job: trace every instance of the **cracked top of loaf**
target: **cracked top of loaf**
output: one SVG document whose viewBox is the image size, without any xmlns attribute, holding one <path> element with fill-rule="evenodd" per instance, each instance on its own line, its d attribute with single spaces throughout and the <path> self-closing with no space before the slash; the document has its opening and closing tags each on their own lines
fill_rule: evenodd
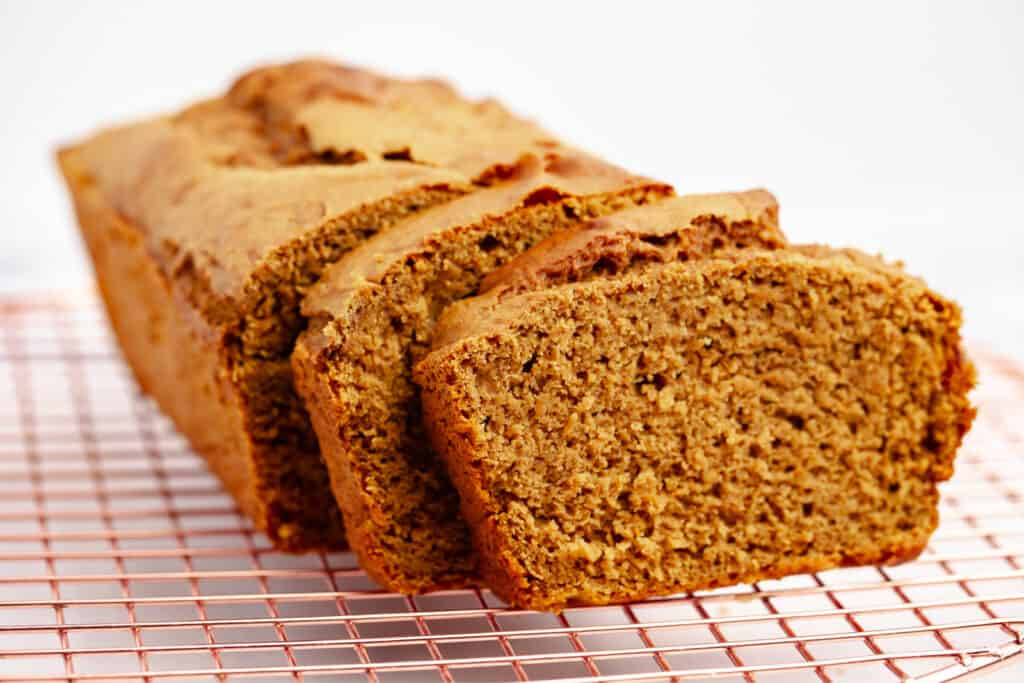
<svg viewBox="0 0 1024 683">
<path fill-rule="evenodd" d="M 303 61 L 253 70 L 236 81 L 224 95 L 198 103 L 176 114 L 105 131 L 83 143 L 60 150 L 60 164 L 82 182 L 96 185 L 115 209 L 143 231 L 151 252 L 168 274 L 201 278 L 208 293 L 220 298 L 237 298 L 266 262 L 285 250 L 298 248 L 315 232 L 374 203 L 424 189 L 443 190 L 454 196 L 489 183 L 524 153 L 544 153 L 560 147 L 543 129 L 514 115 L 493 100 L 466 100 L 447 84 L 434 80 L 398 80 L 364 70 L 321 61 Z"/>
</svg>

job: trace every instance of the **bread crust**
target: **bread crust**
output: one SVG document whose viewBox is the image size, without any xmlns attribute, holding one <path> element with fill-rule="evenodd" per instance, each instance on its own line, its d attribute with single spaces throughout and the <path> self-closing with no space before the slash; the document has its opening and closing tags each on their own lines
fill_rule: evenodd
<svg viewBox="0 0 1024 683">
<path fill-rule="evenodd" d="M 250 467 L 238 466 L 245 448 L 244 421 L 219 362 L 219 355 L 200 327 L 201 323 L 174 294 L 172 286 L 146 248 L 144 237 L 138 227 L 114 210 L 72 155 L 61 154 L 60 163 L 71 190 L 84 241 L 96 267 L 97 282 L 121 349 L 139 385 L 175 423 L 181 432 L 191 437 L 194 448 L 206 455 L 209 465 L 248 516 L 258 519 L 261 515 Z"/>
</svg>

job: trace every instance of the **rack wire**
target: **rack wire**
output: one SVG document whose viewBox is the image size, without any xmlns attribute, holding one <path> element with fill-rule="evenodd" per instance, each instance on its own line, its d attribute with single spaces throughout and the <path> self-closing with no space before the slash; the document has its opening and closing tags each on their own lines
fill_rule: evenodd
<svg viewBox="0 0 1024 683">
<path fill-rule="evenodd" d="M 409 597 L 383 592 L 362 573 L 349 553 L 295 556 L 276 552 L 242 515 L 172 426 L 137 389 L 111 341 L 101 309 L 90 296 L 0 301 L 0 525 L 0 680 L 229 681 L 257 678 L 267 681 L 582 681 L 671 680 L 786 681 L 909 680 L 932 683 L 981 674 L 1001 665 L 1024 677 L 1024 437 L 1018 416 L 1024 401 L 1024 369 L 1010 360 L 974 350 L 983 381 L 975 395 L 981 412 L 958 461 L 957 475 L 943 487 L 941 526 L 918 561 L 898 566 L 843 569 L 614 607 L 569 609 L 560 616 L 509 610 L 488 591 L 464 590 Z"/>
</svg>

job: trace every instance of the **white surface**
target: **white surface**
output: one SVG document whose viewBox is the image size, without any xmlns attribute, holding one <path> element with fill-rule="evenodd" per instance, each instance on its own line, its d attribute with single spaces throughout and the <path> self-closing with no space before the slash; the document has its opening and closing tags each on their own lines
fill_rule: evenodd
<svg viewBox="0 0 1024 683">
<path fill-rule="evenodd" d="M 1024 224 L 1017 206 L 1024 195 L 1024 3 L 755 3 L 619 3 L 595 10 L 596 3 L 358 3 L 19 3 L 0 1 L 0 146 L 6 158 L 0 165 L 0 288 L 80 286 L 89 275 L 52 160 L 53 147 L 105 124 L 177 107 L 202 94 L 218 92 L 235 74 L 256 62 L 309 54 L 326 54 L 403 74 L 442 74 L 473 95 L 496 95 L 565 137 L 633 169 L 677 183 L 680 191 L 711 191 L 763 185 L 778 193 L 785 227 L 793 238 L 857 246 L 905 260 L 911 269 L 965 305 L 969 333 L 1013 353 L 1024 330 Z"/>
<path fill-rule="evenodd" d="M 857 3 L 617 3 L 595 10 L 596 3 L 373 3 L 216 3 L 212 2 L 52 3 L 0 1 L 0 268 L 0 290 L 83 286 L 89 274 L 51 157 L 54 148 L 99 126 L 181 106 L 201 94 L 214 93 L 252 63 L 309 54 L 329 55 L 399 73 L 444 75 L 473 95 L 496 95 L 561 135 L 635 170 L 673 181 L 684 192 L 767 186 L 781 198 L 784 226 L 792 238 L 858 246 L 904 260 L 939 289 L 964 303 L 970 334 L 1016 354 L 1024 328 L 1024 221 L 1018 207 L 1024 195 L 1024 3 L 861 2 Z M 984 680 L 1020 680 L 1018 665 Z"/>
</svg>

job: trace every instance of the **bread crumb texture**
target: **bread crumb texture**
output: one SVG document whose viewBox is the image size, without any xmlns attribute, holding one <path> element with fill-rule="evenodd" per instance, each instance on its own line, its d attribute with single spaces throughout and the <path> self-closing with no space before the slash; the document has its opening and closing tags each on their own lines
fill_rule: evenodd
<svg viewBox="0 0 1024 683">
<path fill-rule="evenodd" d="M 937 522 L 937 483 L 952 475 L 954 454 L 975 413 L 965 396 L 973 384 L 973 368 L 960 351 L 958 307 L 897 268 L 856 252 L 801 246 L 787 251 L 739 251 L 709 259 L 662 265 L 634 273 L 476 301 L 466 307 L 491 310 L 477 326 L 449 339 L 417 366 L 428 428 L 453 477 L 488 583 L 500 597 L 515 606 L 553 611 L 575 604 L 603 604 L 848 565 L 900 561 L 920 554 Z"/>
</svg>

